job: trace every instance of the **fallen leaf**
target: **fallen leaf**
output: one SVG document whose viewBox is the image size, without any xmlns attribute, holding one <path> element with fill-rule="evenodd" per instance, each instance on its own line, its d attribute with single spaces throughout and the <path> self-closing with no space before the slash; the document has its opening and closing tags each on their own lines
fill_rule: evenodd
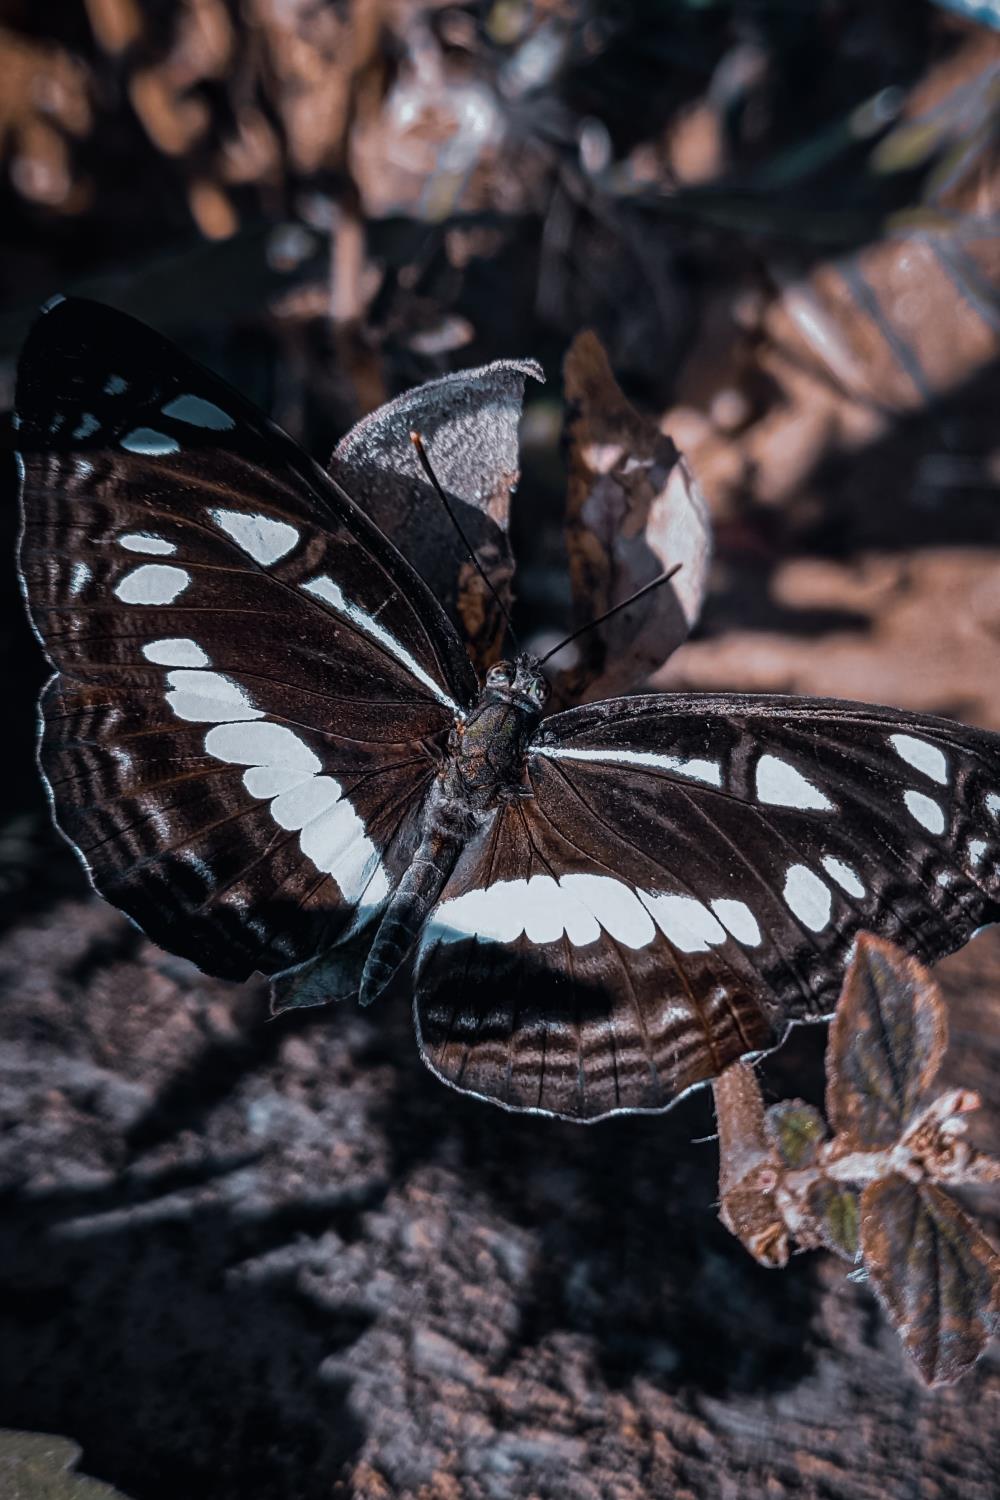
<svg viewBox="0 0 1000 1500">
<path fill-rule="evenodd" d="M 330 473 L 368 513 L 427 582 L 466 639 L 474 663 L 481 672 L 500 653 L 504 624 L 499 608 L 468 556 L 467 549 L 422 471 L 409 434 L 418 430 L 434 471 L 487 575 L 509 608 L 514 564 L 507 533 L 511 495 L 519 476 L 518 431 L 526 377 L 545 380 L 537 361 L 502 360 L 481 368 L 454 373 L 422 385 L 385 404 L 358 423 L 338 444 L 328 466 Z"/>
<path fill-rule="evenodd" d="M 663 663 L 686 637 L 702 606 L 711 552 L 711 530 L 707 510 L 698 485 L 674 443 L 630 405 L 616 383 L 602 345 L 594 333 L 587 330 L 576 337 L 565 359 L 566 420 L 565 428 L 568 462 L 566 534 L 575 625 L 581 626 L 627 598 L 666 569 L 681 565 L 676 576 L 578 641 L 576 663 L 558 673 L 554 685 L 558 700 L 577 702 L 618 694 L 635 688 Z"/>
<path fill-rule="evenodd" d="M 790 1251 L 790 1240 L 784 1220 L 772 1194 L 779 1180 L 773 1150 L 767 1135 L 763 1102 L 757 1078 L 752 1066 L 738 1061 L 712 1081 L 719 1135 L 719 1219 L 759 1263 L 773 1269 L 786 1265 Z"/>
</svg>

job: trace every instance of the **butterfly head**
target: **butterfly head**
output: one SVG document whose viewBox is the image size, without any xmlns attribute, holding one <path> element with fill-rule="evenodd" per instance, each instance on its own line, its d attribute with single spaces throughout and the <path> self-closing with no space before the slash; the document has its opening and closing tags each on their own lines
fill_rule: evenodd
<svg viewBox="0 0 1000 1500">
<path fill-rule="evenodd" d="M 484 686 L 484 696 L 510 703 L 538 718 L 543 712 L 550 693 L 549 684 L 539 668 L 537 658 L 523 653 L 512 661 L 500 660 L 487 670 Z"/>
</svg>

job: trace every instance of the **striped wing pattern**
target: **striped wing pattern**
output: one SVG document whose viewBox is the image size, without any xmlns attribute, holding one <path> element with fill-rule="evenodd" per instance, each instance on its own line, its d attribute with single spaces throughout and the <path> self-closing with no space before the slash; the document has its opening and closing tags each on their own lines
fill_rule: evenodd
<svg viewBox="0 0 1000 1500">
<path fill-rule="evenodd" d="M 154 333 L 111 309 L 65 300 L 39 318 L 22 358 L 16 399 L 24 513 L 21 565 L 34 624 L 56 672 L 44 695 L 41 758 L 62 830 L 83 854 L 96 887 L 162 944 L 227 978 L 283 969 L 377 912 L 408 861 L 425 790 L 451 726 L 475 692 L 475 679 L 456 635 L 419 578 L 333 482 L 299 448 L 235 393 Z"/>
<path fill-rule="evenodd" d="M 623 1110 L 658 1110 L 741 1055 L 774 1046 L 792 1021 L 831 1013 L 855 933 L 872 929 L 929 962 L 960 946 L 980 926 L 1000 918 L 1000 738 L 939 719 L 852 704 L 792 699 L 665 695 L 607 701 L 561 714 L 543 722 L 528 762 L 531 797 L 511 801 L 465 853 L 426 928 L 418 960 L 415 1011 L 424 1060 L 447 1082 L 510 1107 L 590 1120 Z"/>
</svg>

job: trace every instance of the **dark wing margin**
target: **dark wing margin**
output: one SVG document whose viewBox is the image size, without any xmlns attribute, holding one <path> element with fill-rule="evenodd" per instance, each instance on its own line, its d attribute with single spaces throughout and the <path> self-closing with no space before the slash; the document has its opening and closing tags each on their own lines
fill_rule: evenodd
<svg viewBox="0 0 1000 1500">
<path fill-rule="evenodd" d="M 545 720 L 528 757 L 530 797 L 508 804 L 464 855 L 429 921 L 418 956 L 415 1010 L 422 1054 L 434 1072 L 455 1086 L 505 1105 L 586 1120 L 624 1111 L 659 1111 L 736 1058 L 776 1046 L 791 1022 L 832 1013 L 856 933 L 873 930 L 929 963 L 956 949 L 981 926 L 1000 919 L 1000 737 L 940 719 L 854 704 L 784 698 L 662 695 L 610 700 Z"/>
<path fill-rule="evenodd" d="M 56 673 L 43 696 L 40 760 L 52 792 L 58 825 L 83 856 L 96 888 L 165 946 L 228 978 L 281 970 L 376 912 L 408 859 L 424 791 L 449 728 L 474 697 L 476 682 L 461 643 L 432 595 L 391 545 L 318 465 L 245 400 L 154 332 L 111 308 L 63 299 L 40 317 L 27 340 L 19 368 L 15 413 L 24 510 L 19 562 L 32 621 Z"/>
</svg>

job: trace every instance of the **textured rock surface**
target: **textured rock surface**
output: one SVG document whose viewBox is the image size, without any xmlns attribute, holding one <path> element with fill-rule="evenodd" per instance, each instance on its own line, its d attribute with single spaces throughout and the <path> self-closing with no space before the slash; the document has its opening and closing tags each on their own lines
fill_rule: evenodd
<svg viewBox="0 0 1000 1500">
<path fill-rule="evenodd" d="M 445 1091 L 419 1065 L 406 1014 L 318 1013 L 269 1023 L 262 992 L 216 984 L 156 950 L 108 908 L 82 895 L 25 916 L 0 949 L 4 1003 L 0 1044 L 0 1170 L 9 1189 L 0 1226 L 0 1409 L 8 1424 L 68 1433 L 84 1444 L 83 1467 L 137 1497 L 373 1497 L 644 1496 L 989 1496 L 1000 1410 L 1000 1365 L 992 1354 L 964 1387 L 934 1395 L 921 1390 L 869 1297 L 832 1259 L 798 1258 L 784 1274 L 760 1270 L 715 1222 L 715 1153 L 707 1094 L 696 1095 L 664 1119 L 622 1120 L 587 1130 L 503 1114 Z M 1000 1112 L 1000 933 L 987 933 L 939 970 L 952 1008 L 951 1076 L 983 1091 L 986 1121 Z M 801 1032 L 766 1071 L 770 1092 L 818 1094 L 821 1035 Z"/>
</svg>

